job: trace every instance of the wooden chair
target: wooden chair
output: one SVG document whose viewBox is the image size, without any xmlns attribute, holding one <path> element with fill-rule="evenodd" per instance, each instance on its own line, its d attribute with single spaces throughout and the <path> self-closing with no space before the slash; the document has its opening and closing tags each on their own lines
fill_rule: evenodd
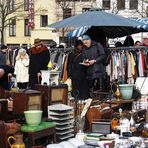
<svg viewBox="0 0 148 148">
<path fill-rule="evenodd" d="M 7 137 L 6 127 L 5 126 L 4 121 L 0 121 L 0 147 L 3 148 L 8 148 Z"/>
<path fill-rule="evenodd" d="M 96 120 L 101 119 L 101 113 L 97 108 L 93 107 L 89 109 L 86 116 L 87 116 L 88 123 L 89 125 L 89 129 L 87 130 L 91 130 L 91 125 L 94 119 L 95 120 L 98 119 Z"/>
<path fill-rule="evenodd" d="M 110 119 L 111 119 L 112 115 L 112 109 L 109 109 L 111 108 L 101 111 L 102 110 L 95 108 L 97 107 L 93 107 L 89 109 L 86 116 L 88 121 L 89 126 L 88 130 L 91 130 L 91 125 L 94 120 L 98 120 L 97 121 L 105 119 L 106 120 L 107 118 L 107 120 Z"/>
<path fill-rule="evenodd" d="M 111 119 L 112 115 L 112 109 L 108 108 L 110 109 L 103 110 L 101 113 L 101 119 Z"/>
</svg>

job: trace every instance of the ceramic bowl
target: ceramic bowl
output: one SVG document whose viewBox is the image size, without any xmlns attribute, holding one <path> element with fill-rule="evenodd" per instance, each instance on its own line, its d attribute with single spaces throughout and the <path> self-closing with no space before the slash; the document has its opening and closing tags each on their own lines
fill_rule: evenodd
<svg viewBox="0 0 148 148">
<path fill-rule="evenodd" d="M 128 139 L 134 143 L 136 142 L 141 143 L 142 142 L 142 138 L 140 137 L 131 137 Z"/>
<path fill-rule="evenodd" d="M 132 98 L 133 92 L 133 86 L 135 85 L 131 84 L 120 84 L 119 87 L 122 99 L 124 99 L 128 100 Z"/>
<path fill-rule="evenodd" d="M 36 126 L 40 124 L 42 116 L 43 111 L 39 110 L 30 110 L 28 111 L 24 111 L 26 122 L 29 126 Z"/>
</svg>

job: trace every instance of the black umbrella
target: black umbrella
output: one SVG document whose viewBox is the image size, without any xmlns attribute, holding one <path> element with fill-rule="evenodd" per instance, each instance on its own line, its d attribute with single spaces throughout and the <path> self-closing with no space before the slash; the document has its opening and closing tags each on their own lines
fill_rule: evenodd
<svg viewBox="0 0 148 148">
<path fill-rule="evenodd" d="M 57 22 L 49 25 L 48 27 L 55 28 L 60 28 L 73 27 L 90 26 L 96 27 L 103 31 L 105 33 L 106 37 L 112 38 L 125 36 L 131 34 L 141 32 L 145 32 L 147 31 L 141 28 L 137 28 L 141 23 L 135 21 L 127 18 L 109 13 L 102 11 L 92 10 L 94 11 L 88 11 L 78 15 L 74 16 L 71 17 Z"/>
</svg>

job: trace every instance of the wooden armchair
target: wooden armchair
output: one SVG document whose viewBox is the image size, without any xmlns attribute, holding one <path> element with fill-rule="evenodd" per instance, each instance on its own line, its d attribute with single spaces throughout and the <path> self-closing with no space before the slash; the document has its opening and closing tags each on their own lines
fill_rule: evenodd
<svg viewBox="0 0 148 148">
<path fill-rule="evenodd" d="M 0 147 L 3 148 L 8 148 L 7 140 L 7 136 L 6 129 L 5 125 L 3 121 L 0 121 Z"/>
<path fill-rule="evenodd" d="M 85 118 L 87 118 L 89 126 L 89 131 L 91 129 L 91 125 L 94 120 L 98 120 L 99 122 L 99 120 L 108 119 L 106 120 L 111 119 L 112 115 L 112 109 L 109 108 L 105 110 L 101 111 L 101 110 L 94 107 L 93 107 L 89 109 L 86 116 L 88 116 Z"/>
</svg>

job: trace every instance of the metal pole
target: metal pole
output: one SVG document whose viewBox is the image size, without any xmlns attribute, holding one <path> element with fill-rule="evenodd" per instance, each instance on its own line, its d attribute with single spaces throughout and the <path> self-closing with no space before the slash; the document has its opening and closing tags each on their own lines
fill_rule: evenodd
<svg viewBox="0 0 148 148">
<path fill-rule="evenodd" d="M 145 1 L 142 0 L 142 17 L 143 19 L 143 8 L 144 4 L 143 3 Z M 143 33 L 141 33 L 141 42 L 143 39 Z"/>
</svg>

